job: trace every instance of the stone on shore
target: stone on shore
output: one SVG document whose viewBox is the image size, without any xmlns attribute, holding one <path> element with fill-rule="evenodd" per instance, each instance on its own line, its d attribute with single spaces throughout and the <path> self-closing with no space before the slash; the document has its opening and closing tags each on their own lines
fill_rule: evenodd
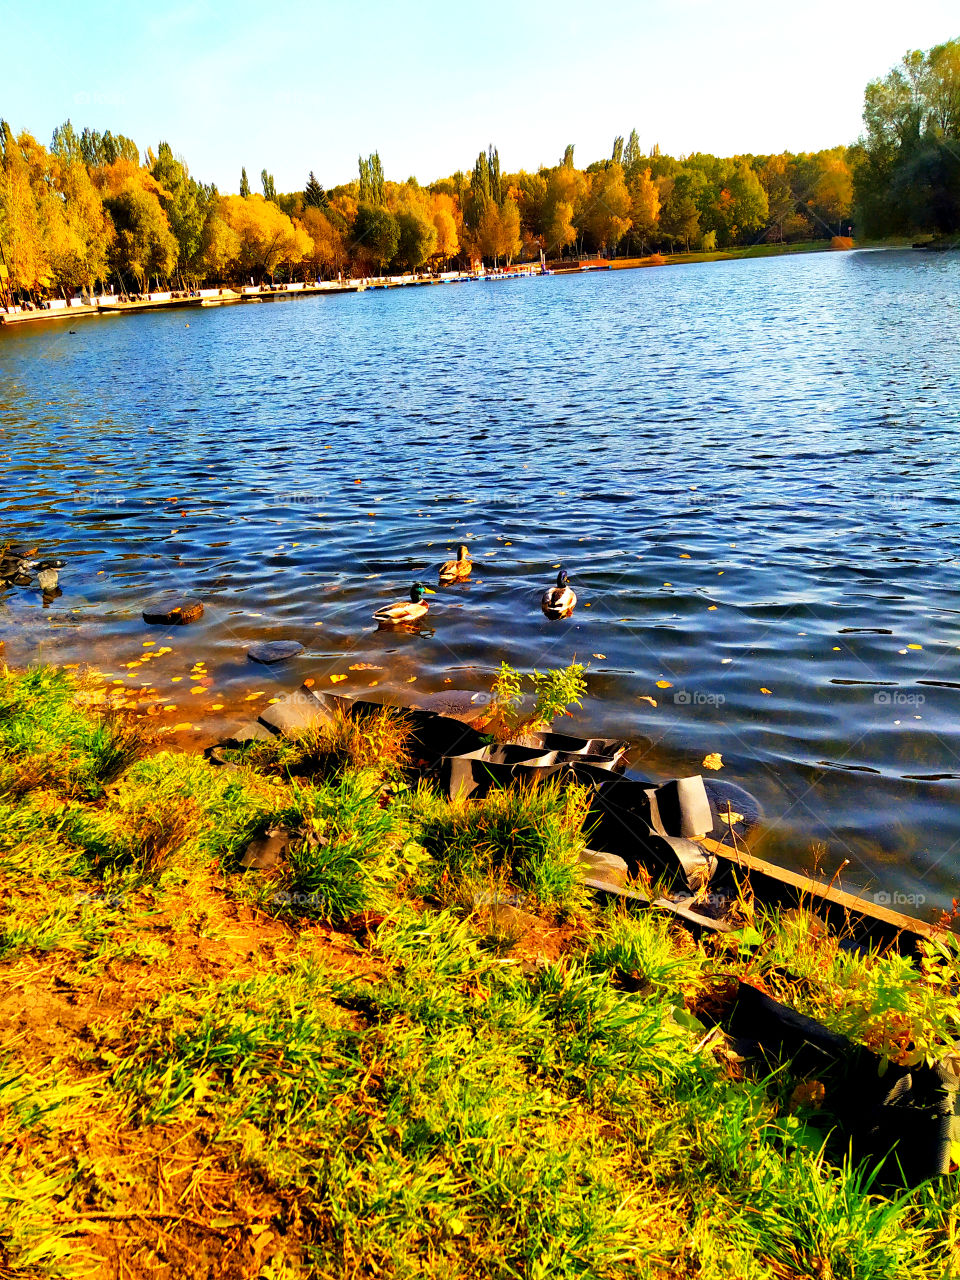
<svg viewBox="0 0 960 1280">
<path fill-rule="evenodd" d="M 263 835 L 255 838 L 250 842 L 240 860 L 240 867 L 249 870 L 268 870 L 277 866 L 288 849 L 291 841 L 291 834 L 284 826 L 270 827 Z"/>
<path fill-rule="evenodd" d="M 307 689 L 301 688 L 265 708 L 259 718 L 260 722 L 275 733 L 290 738 L 295 737 L 306 732 L 329 719 L 330 713 L 326 706 Z"/>
</svg>

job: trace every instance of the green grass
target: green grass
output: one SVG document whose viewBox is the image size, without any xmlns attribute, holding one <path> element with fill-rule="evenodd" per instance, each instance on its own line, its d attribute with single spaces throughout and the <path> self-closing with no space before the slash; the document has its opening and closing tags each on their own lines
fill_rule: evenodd
<svg viewBox="0 0 960 1280">
<path fill-rule="evenodd" d="M 816 1112 L 792 1106 L 789 1066 L 767 1079 L 694 1016 L 711 982 L 757 971 L 758 946 L 698 944 L 663 915 L 597 907 L 583 894 L 575 861 L 585 842 L 586 797 L 575 789 L 494 792 L 481 802 L 449 804 L 426 788 L 405 791 L 395 757 L 372 759 L 369 739 L 340 754 L 294 748 L 280 767 L 277 752 L 249 759 L 235 772 L 165 750 L 131 762 L 107 784 L 97 779 L 98 723 L 72 704 L 69 683 L 47 672 L 3 675 L 0 767 L 12 771 L 50 751 L 70 764 L 0 801 L 0 900 L 4 1059 L 0 1065 L 0 1277 L 123 1275 L 205 1277 L 231 1259 L 225 1274 L 263 1278 L 442 1277 L 452 1280 L 660 1280 L 925 1279 L 954 1275 L 956 1176 L 898 1198 L 880 1192 L 867 1170 L 828 1160 Z M 954 972 L 941 956 L 909 974 L 888 957 L 852 957 L 796 922 L 758 913 L 753 925 L 780 969 L 791 968 L 799 1001 L 816 987 L 851 996 L 838 1014 L 853 1034 L 865 1028 L 865 974 L 889 1004 L 898 990 L 920 991 L 931 1006 Z M 493 940 L 474 903 L 491 890 L 516 897 L 539 922 L 532 934 Z M 269 873 L 242 872 L 238 857 L 252 835 L 280 822 L 295 834 L 288 859 Z M 949 1023 L 931 1010 L 930 1033 L 949 1035 Z"/>
</svg>

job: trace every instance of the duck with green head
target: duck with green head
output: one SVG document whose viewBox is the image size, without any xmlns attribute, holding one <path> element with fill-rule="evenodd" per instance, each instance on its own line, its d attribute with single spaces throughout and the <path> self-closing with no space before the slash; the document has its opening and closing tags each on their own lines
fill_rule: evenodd
<svg viewBox="0 0 960 1280">
<path fill-rule="evenodd" d="M 557 620 L 568 617 L 572 614 L 577 602 L 577 596 L 569 584 L 568 576 L 565 570 L 561 568 L 557 577 L 556 586 L 545 591 L 541 598 L 541 608 L 546 617 L 552 620 Z"/>
<path fill-rule="evenodd" d="M 409 601 L 403 601 L 377 610 L 373 615 L 374 619 L 382 625 L 404 624 L 416 621 L 424 616 L 428 611 L 429 606 L 423 596 L 436 593 L 420 582 L 415 582 L 410 589 Z"/>
</svg>

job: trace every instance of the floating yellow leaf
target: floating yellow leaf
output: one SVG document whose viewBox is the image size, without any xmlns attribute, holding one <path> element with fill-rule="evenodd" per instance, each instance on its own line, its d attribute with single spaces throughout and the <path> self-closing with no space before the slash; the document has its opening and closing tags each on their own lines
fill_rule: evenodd
<svg viewBox="0 0 960 1280">
<path fill-rule="evenodd" d="M 182 681 L 183 677 L 181 676 L 171 677 L 171 682 L 175 682 L 174 683 Z"/>
<path fill-rule="evenodd" d="M 338 683 L 343 681 L 347 679 L 347 676 L 344 674 L 335 674 L 330 676 L 331 683 Z"/>
<path fill-rule="evenodd" d="M 833 649 L 833 651 L 842 651 L 840 647 L 836 646 L 834 646 Z"/>
<path fill-rule="evenodd" d="M 764 687 L 760 687 L 760 692 L 765 695 L 769 695 L 773 692 L 769 689 Z"/>
<path fill-rule="evenodd" d="M 714 605 L 710 606 L 708 606 L 708 611 L 713 611 L 717 610 L 718 606 Z"/>
<path fill-rule="evenodd" d="M 155 646 L 156 642 L 155 640 L 149 640 L 142 642 L 142 647 L 151 647 Z"/>
<path fill-rule="evenodd" d="M 176 704 L 168 704 L 170 705 L 165 705 L 163 709 L 168 712 L 176 709 Z"/>
<path fill-rule="evenodd" d="M 194 695 L 201 694 L 206 691 L 203 685 L 199 685 L 191 688 L 190 693 Z"/>
<path fill-rule="evenodd" d="M 907 645 L 907 649 L 916 650 L 921 650 L 923 645 L 913 643 Z"/>
<path fill-rule="evenodd" d="M 379 684 L 379 680 L 374 680 L 369 683 L 368 687 L 375 687 Z"/>
<path fill-rule="evenodd" d="M 375 664 L 364 662 L 353 664 L 348 668 L 352 671 L 379 670 L 383 668 Z"/>
<path fill-rule="evenodd" d="M 413 682 L 418 678 L 415 675 L 408 678 L 407 682 Z"/>
<path fill-rule="evenodd" d="M 171 727 L 171 732 L 175 732 L 185 730 L 193 730 L 193 725 L 189 722 L 182 722 Z"/>
<path fill-rule="evenodd" d="M 265 691 L 256 691 L 249 694 L 245 696 L 244 701 L 251 701 L 263 696 Z"/>
<path fill-rule="evenodd" d="M 717 752 L 713 752 L 708 754 L 702 761 L 702 767 L 706 769 L 716 771 L 721 769 L 723 765 L 721 754 Z"/>
<path fill-rule="evenodd" d="M 655 708 L 658 706 L 657 700 L 650 696 L 646 695 L 641 695 L 638 700 L 648 703 Z"/>
<path fill-rule="evenodd" d="M 691 558 L 689 554 L 683 553 L 681 553 L 678 558 L 687 559 Z"/>
<path fill-rule="evenodd" d="M 656 686 L 661 689 L 671 688 L 673 683 L 665 680 L 659 680 L 656 682 Z"/>
<path fill-rule="evenodd" d="M 223 709 L 224 704 L 211 704 L 210 710 L 217 711 Z"/>
<path fill-rule="evenodd" d="M 605 660 L 606 655 L 599 653 L 594 653 L 592 656 L 597 659 L 601 660 Z"/>
</svg>

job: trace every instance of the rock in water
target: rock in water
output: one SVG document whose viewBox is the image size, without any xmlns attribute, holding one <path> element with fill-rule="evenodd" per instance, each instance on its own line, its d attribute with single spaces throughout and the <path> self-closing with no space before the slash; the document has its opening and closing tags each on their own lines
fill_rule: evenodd
<svg viewBox="0 0 960 1280">
<path fill-rule="evenodd" d="M 156 599 L 143 610 L 143 618 L 148 624 L 179 625 L 192 622 L 202 617 L 204 605 L 200 600 L 178 596 L 172 592 Z"/>
<path fill-rule="evenodd" d="M 304 646 L 298 642 L 290 640 L 265 642 L 252 645 L 247 652 L 248 658 L 256 662 L 264 664 L 270 664 L 288 659 L 303 652 Z"/>
</svg>

